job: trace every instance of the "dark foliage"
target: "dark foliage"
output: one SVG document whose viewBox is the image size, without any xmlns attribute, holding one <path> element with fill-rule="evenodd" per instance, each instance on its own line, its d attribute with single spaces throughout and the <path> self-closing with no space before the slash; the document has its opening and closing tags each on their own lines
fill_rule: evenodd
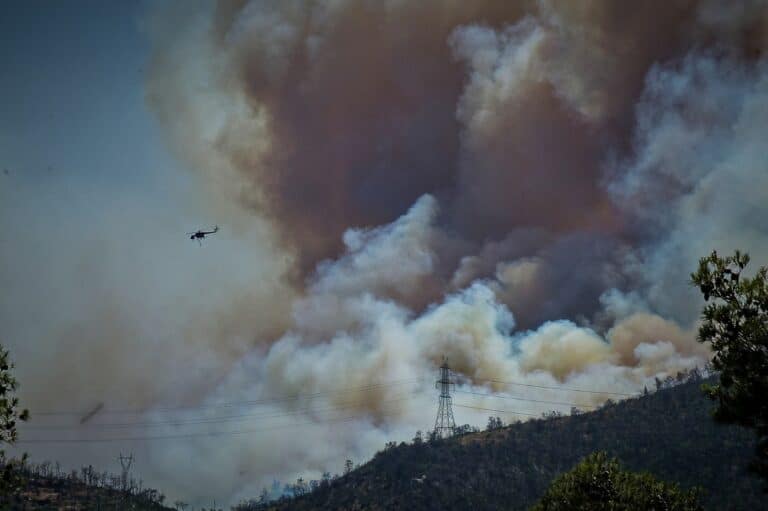
<svg viewBox="0 0 768 511">
<path fill-rule="evenodd" d="M 623 470 L 617 460 L 609 458 L 605 453 L 599 452 L 588 456 L 570 471 L 557 477 L 539 502 L 530 511 L 636 511 L 640 510 L 679 511 L 699 511 L 703 509 L 699 503 L 697 490 L 682 491 L 677 485 L 659 480 L 647 473 L 639 473 Z"/>
<path fill-rule="evenodd" d="M 5 444 L 13 444 L 17 438 L 17 426 L 19 422 L 28 420 L 29 414 L 27 410 L 19 408 L 19 401 L 15 394 L 18 387 L 18 382 L 11 372 L 13 365 L 10 360 L 8 351 L 0 345 L 0 499 L 5 498 L 19 491 L 23 484 L 23 480 L 19 478 L 17 468 L 23 465 L 26 459 L 26 455 L 20 459 L 12 459 L 6 458 L 5 452 L 2 447 Z"/>
<path fill-rule="evenodd" d="M 742 272 L 749 261 L 749 256 L 738 251 L 732 256 L 721 258 L 714 252 L 708 257 L 701 259 L 698 271 L 692 275 L 692 282 L 699 287 L 708 302 L 702 313 L 703 322 L 699 330 L 699 341 L 710 344 L 714 352 L 712 365 L 720 374 L 719 384 L 704 388 L 708 395 L 717 402 L 715 418 L 721 422 L 739 424 L 753 429 L 758 437 L 756 455 L 751 467 L 768 482 L 768 268 L 761 267 L 753 278 L 743 276 Z"/>
<path fill-rule="evenodd" d="M 421 510 L 444 509 L 505 510 L 527 509 L 540 499 L 556 476 L 570 469 L 582 458 L 596 451 L 604 451 L 632 471 L 646 471 L 663 480 L 679 484 L 686 490 L 698 485 L 703 488 L 701 499 L 706 509 L 764 509 L 765 498 L 758 478 L 748 472 L 747 466 L 754 444 L 754 435 L 742 427 L 719 424 L 711 419 L 711 403 L 700 391 L 701 382 L 695 372 L 688 382 L 672 387 L 671 382 L 658 382 L 659 391 L 606 406 L 595 412 L 531 421 L 480 433 L 473 433 L 451 439 L 404 443 L 380 452 L 368 463 L 338 479 L 322 482 L 316 490 L 301 497 L 274 502 L 250 509 L 301 510 L 385 510 L 396 509 Z"/>
</svg>

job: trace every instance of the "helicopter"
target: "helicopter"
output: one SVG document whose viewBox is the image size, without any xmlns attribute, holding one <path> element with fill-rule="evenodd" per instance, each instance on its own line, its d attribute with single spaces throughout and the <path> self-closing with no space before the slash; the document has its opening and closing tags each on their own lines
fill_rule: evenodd
<svg viewBox="0 0 768 511">
<path fill-rule="evenodd" d="M 216 226 L 211 231 L 207 231 L 199 230 L 195 232 L 191 232 L 187 233 L 190 237 L 191 240 L 197 240 L 199 245 L 201 245 L 201 240 L 205 238 L 206 235 L 214 234 L 218 232 L 219 228 L 220 227 Z"/>
</svg>

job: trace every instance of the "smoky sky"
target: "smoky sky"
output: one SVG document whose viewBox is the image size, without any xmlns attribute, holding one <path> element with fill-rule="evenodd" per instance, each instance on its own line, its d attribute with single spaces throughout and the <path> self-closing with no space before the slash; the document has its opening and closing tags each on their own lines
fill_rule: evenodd
<svg viewBox="0 0 768 511">
<path fill-rule="evenodd" d="M 567 239 L 594 238 L 594 247 L 572 250 L 573 266 L 590 275 L 607 272 L 618 263 L 625 245 L 637 245 L 659 233 L 637 217 L 646 213 L 623 207 L 624 199 L 610 192 L 610 182 L 617 177 L 616 159 L 632 154 L 636 111 L 650 71 L 662 62 L 673 62 L 694 49 L 730 52 L 734 58 L 754 63 L 759 50 L 759 2 L 736 9 L 709 2 L 677 1 L 665 4 L 662 15 L 652 2 L 626 5 L 595 1 L 571 5 L 561 2 L 473 2 L 470 7 L 443 2 L 319 2 L 222 2 L 209 10 L 205 35 L 186 30 L 181 36 L 158 43 L 147 96 L 161 120 L 200 115 L 202 98 L 228 103 L 234 110 L 204 124 L 205 134 L 185 126 L 184 144 L 207 139 L 209 147 L 240 180 L 234 198 L 270 222 L 283 249 L 295 259 L 288 277 L 300 287 L 320 261 L 337 256 L 343 248 L 340 237 L 347 228 L 392 222 L 425 192 L 440 200 L 439 225 L 456 240 L 451 249 L 444 249 L 436 273 L 445 283 L 456 267 L 456 256 L 477 253 L 487 243 L 499 245 L 520 231 L 537 231 L 547 242 L 529 250 L 558 259 L 552 244 L 577 246 Z M 623 285 L 619 276 L 607 285 L 588 279 L 563 287 L 562 278 L 554 277 L 567 292 L 562 309 L 551 304 L 523 323 L 593 312 L 602 289 Z M 656 178 L 652 198 L 674 197 L 677 183 Z M 169 72 L 170 61 L 188 58 L 187 50 L 204 60 L 179 72 Z M 180 75 L 205 83 L 205 93 L 189 95 Z M 204 173 L 223 173 L 206 162 Z M 187 15 L 192 22 L 200 23 L 199 12 Z"/>
<path fill-rule="evenodd" d="M 434 424 L 433 372 L 447 356 L 466 394 L 457 403 L 494 409 L 500 405 L 480 392 L 512 393 L 489 379 L 632 393 L 660 378 L 706 363 L 711 353 L 694 339 L 701 301 L 687 279 L 700 256 L 744 248 L 759 265 L 768 262 L 768 174 L 763 141 L 768 118 L 768 7 L 764 1 L 673 0 L 629 3 L 609 1 L 254 1 L 147 3 L 135 26 L 146 47 L 130 110 L 146 116 L 135 130 L 122 130 L 119 93 L 72 117 L 75 126 L 98 126 L 79 138 L 70 159 L 87 167 L 85 155 L 106 154 L 97 167 L 114 170 L 115 177 L 24 181 L 0 189 L 4 225 L 19 241 L 1 245 L 4 340 L 17 355 L 23 398 L 33 410 L 104 408 L 87 423 L 56 434 L 72 439 L 105 438 L 111 410 L 132 409 L 124 436 L 165 435 L 168 441 L 133 443 L 142 476 L 173 495 L 198 503 L 254 496 L 274 478 L 293 480 L 338 471 L 345 459 L 365 460 L 390 439 L 404 440 Z M 98 444 L 25 444 L 35 458 L 56 458 L 69 463 L 108 463 L 111 455 Z M 261 433 L 175 440 L 174 435 L 223 432 L 214 407 L 235 401 L 244 417 L 274 415 L 284 419 L 242 419 Z M 200 247 L 186 245 L 189 224 L 219 224 L 222 230 Z M 524 398 L 580 402 L 585 396 L 540 388 Z M 45 146 L 46 137 L 30 130 L 13 154 Z M 208 407 L 179 416 L 169 425 L 167 407 Z M 485 424 L 484 413 L 461 410 L 460 422 Z M 306 397 L 287 403 L 252 404 L 286 394 Z M 14 65 L 33 65 L 38 55 L 17 52 Z M 17 108 L 19 125 L 36 125 L 27 110 Z M 29 441 L 51 439 L 33 428 L 22 433 Z M 67 426 L 66 422 L 39 418 L 31 426 Z M 146 128 L 150 158 L 135 134 Z M 549 410 L 530 402 L 524 411 L 535 415 Z M 584 405 L 596 406 L 608 396 L 595 393 Z M 142 176 L 129 188 L 117 176 Z M 327 425 L 351 412 L 356 417 L 340 425 Z M 202 416 L 213 423 L 185 424 Z"/>
</svg>

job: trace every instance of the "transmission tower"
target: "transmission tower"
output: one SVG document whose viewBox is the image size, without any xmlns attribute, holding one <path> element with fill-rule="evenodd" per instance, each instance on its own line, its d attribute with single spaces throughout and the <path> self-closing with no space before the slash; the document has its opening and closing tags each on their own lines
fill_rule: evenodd
<svg viewBox="0 0 768 511">
<path fill-rule="evenodd" d="M 436 388 L 440 389 L 439 405 L 434 429 L 434 433 L 437 438 L 446 438 L 452 436 L 455 431 L 455 422 L 452 407 L 452 399 L 450 393 L 452 389 L 455 385 L 451 378 L 449 366 L 445 358 L 444 362 L 440 369 L 440 379 L 436 381 Z"/>
<path fill-rule="evenodd" d="M 122 468 L 122 486 L 124 491 L 128 491 L 129 475 L 130 469 L 133 463 L 134 459 L 133 454 L 125 456 L 121 452 L 119 456 L 119 460 Z"/>
</svg>

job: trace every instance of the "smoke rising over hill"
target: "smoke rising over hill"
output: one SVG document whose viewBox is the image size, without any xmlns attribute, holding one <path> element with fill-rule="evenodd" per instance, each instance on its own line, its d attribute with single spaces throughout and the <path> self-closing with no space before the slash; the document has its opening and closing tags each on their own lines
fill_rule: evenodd
<svg viewBox="0 0 768 511">
<path fill-rule="evenodd" d="M 488 379 L 632 392 L 660 377 L 707 362 L 708 350 L 694 340 L 700 304 L 687 279 L 698 258 L 712 250 L 746 249 L 761 264 L 768 261 L 768 166 L 763 134 L 768 121 L 768 7 L 765 2 L 668 1 L 664 2 L 344 1 L 207 2 L 158 7 L 146 22 L 154 50 L 147 82 L 147 101 L 164 127 L 168 142 L 203 182 L 203 202 L 256 256 L 223 269 L 204 300 L 152 299 L 176 317 L 192 318 L 193 326 L 175 330 L 163 319 L 144 315 L 142 331 L 129 333 L 101 314 L 79 336 L 79 350 L 136 351 L 160 324 L 166 337 L 144 366 L 162 376 L 149 384 L 141 373 L 126 374 L 115 387 L 95 367 L 82 370 L 88 377 L 47 395 L 52 402 L 145 408 L 144 421 L 165 417 L 155 409 L 179 399 L 195 405 L 324 392 L 318 399 L 243 406 L 243 412 L 301 412 L 297 420 L 318 423 L 298 429 L 160 443 L 145 448 L 145 476 L 181 495 L 250 496 L 273 478 L 340 470 L 344 459 L 368 456 L 387 440 L 407 438 L 433 421 L 434 395 L 397 384 L 352 391 L 373 383 L 408 381 L 425 391 L 444 354 L 466 387 L 488 387 Z M 120 319 L 143 315 L 154 285 L 117 282 L 112 310 Z M 608 397 L 560 393 L 557 399 L 593 405 Z M 168 435 L 189 430 L 170 424 L 160 429 Z M 178 295 L 202 291 L 176 282 Z M 61 365 L 59 359 L 40 361 L 38 370 Z M 458 417 L 461 422 L 483 421 L 480 413 Z M 324 421 L 352 416 L 352 420 L 331 427 Z M 75 460 L 78 455 L 63 447 L 55 454 Z M 525 396 L 553 399 L 543 389 Z M 477 397 L 472 404 L 500 406 Z M 52 406 L 34 395 L 31 404 Z"/>
</svg>

